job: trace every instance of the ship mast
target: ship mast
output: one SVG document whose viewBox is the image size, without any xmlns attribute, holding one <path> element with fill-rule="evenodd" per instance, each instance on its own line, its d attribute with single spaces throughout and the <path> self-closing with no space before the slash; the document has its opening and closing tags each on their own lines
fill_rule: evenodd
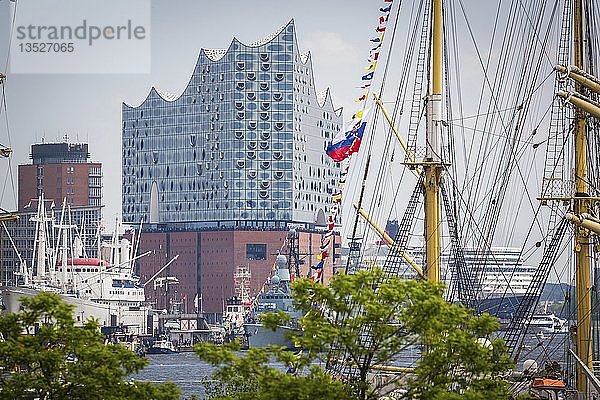
<svg viewBox="0 0 600 400">
<path fill-rule="evenodd" d="M 575 250 L 576 295 L 577 313 L 577 347 L 576 352 L 578 356 L 588 368 L 592 371 L 591 309 L 590 248 L 590 231 L 580 226 L 575 226 L 574 246 Z M 591 208 L 588 190 L 587 151 L 587 128 L 585 112 L 575 107 L 574 128 L 575 191 L 574 200 L 574 211 L 576 215 L 588 214 Z M 574 26 L 573 31 L 574 65 L 583 70 L 584 66 L 583 59 L 584 55 L 583 24 L 583 0 L 574 0 Z M 581 366 L 577 371 L 577 392 L 587 394 L 587 378 Z M 582 93 L 583 86 L 575 81 L 575 92 Z"/>
<path fill-rule="evenodd" d="M 424 202 L 425 218 L 425 242 L 426 258 L 425 275 L 430 281 L 437 282 L 441 280 L 440 264 L 441 258 L 440 221 L 440 204 L 439 197 L 442 170 L 441 149 L 442 109 L 442 75 L 443 39 L 442 0 L 432 0 L 433 7 L 432 40 L 432 65 L 431 73 L 432 77 L 431 92 L 427 104 L 427 114 L 428 118 L 426 130 L 426 153 L 423 168 L 425 176 L 424 184 L 425 188 Z"/>
</svg>

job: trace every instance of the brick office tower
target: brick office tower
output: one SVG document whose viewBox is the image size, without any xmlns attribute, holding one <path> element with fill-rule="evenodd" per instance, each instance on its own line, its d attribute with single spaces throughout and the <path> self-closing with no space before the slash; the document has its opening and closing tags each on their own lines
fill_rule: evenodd
<svg viewBox="0 0 600 400">
<path fill-rule="evenodd" d="M 32 164 L 18 166 L 18 210 L 23 211 L 36 205 L 39 197 L 43 193 L 46 200 L 55 202 L 58 208 L 65 198 L 67 206 L 101 206 L 102 176 L 102 164 L 89 162 L 88 144 L 74 144 L 65 142 L 59 143 L 44 143 L 32 145 L 31 150 Z"/>
<path fill-rule="evenodd" d="M 177 301 L 186 310 L 198 309 L 217 314 L 222 312 L 225 299 L 233 295 L 234 272 L 238 266 L 250 266 L 251 292 L 256 294 L 269 276 L 276 252 L 280 250 L 290 227 L 298 227 L 301 254 L 306 254 L 304 268 L 315 262 L 326 218 L 332 206 L 331 194 L 339 178 L 339 165 L 326 156 L 324 148 L 342 125 L 341 109 L 334 109 L 328 90 L 316 93 L 310 54 L 299 54 L 294 23 L 290 22 L 279 31 L 261 41 L 247 45 L 234 39 L 227 50 L 202 49 L 186 88 L 180 95 L 170 95 L 154 88 L 139 106 L 122 106 L 123 172 L 123 220 L 132 224 L 145 223 L 140 249 L 155 250 L 155 260 L 147 257 L 139 261 L 142 281 L 178 253 L 180 257 L 167 271 L 180 280 L 172 288 L 179 300 L 167 297 L 165 288 L 147 286 L 147 295 L 162 309 Z M 202 300 L 198 306 L 191 303 L 196 296 Z M 325 266 L 331 271 L 333 255 Z"/>
<path fill-rule="evenodd" d="M 16 213 L 20 218 L 15 221 L 5 221 L 6 229 L 0 229 L 0 249 L 2 256 L 0 263 L 0 284 L 22 284 L 22 277 L 18 275 L 21 258 L 31 267 L 35 255 L 33 251 L 36 238 L 36 223 L 31 219 L 36 215 L 39 196 L 43 193 L 45 200 L 44 204 L 46 215 L 53 215 L 57 223 L 61 219 L 63 198 L 68 206 L 68 221 L 78 227 L 88 257 L 97 257 L 97 235 L 101 220 L 102 164 L 89 162 L 88 144 L 68 144 L 65 137 L 65 142 L 33 144 L 31 148 L 32 164 L 18 166 L 18 209 Z"/>
</svg>

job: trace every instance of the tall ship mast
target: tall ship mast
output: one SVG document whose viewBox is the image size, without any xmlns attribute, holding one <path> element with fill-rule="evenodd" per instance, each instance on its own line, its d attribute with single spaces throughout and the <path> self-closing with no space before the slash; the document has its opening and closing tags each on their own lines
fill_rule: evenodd
<svg viewBox="0 0 600 400">
<path fill-rule="evenodd" d="M 443 29 L 442 0 L 432 0 L 432 33 L 431 43 L 432 47 L 431 72 L 431 93 L 427 99 L 426 152 L 425 159 L 422 164 L 424 176 L 424 195 L 425 225 L 424 233 L 426 254 L 424 271 L 426 278 L 434 282 L 441 282 L 441 246 L 440 213 L 440 187 L 442 178 L 443 164 L 441 146 L 442 114 L 442 91 L 443 83 L 442 79 L 443 51 Z"/>
<path fill-rule="evenodd" d="M 585 396 L 590 394 L 590 387 L 585 369 L 593 371 L 592 321 L 594 313 L 592 307 L 591 279 L 592 237 L 594 230 L 580 222 L 586 219 L 594 219 L 594 203 L 599 199 L 590 196 L 590 176 L 588 172 L 589 153 L 588 146 L 588 124 L 589 106 L 593 107 L 593 100 L 583 100 L 583 104 L 579 106 L 575 103 L 573 126 L 573 170 L 574 192 L 571 198 L 573 214 L 566 214 L 575 223 L 574 230 L 574 241 L 575 279 L 576 295 L 575 299 L 577 306 L 576 342 L 575 351 L 578 362 L 576 380 L 576 389 L 579 394 Z M 580 0 L 573 0 L 573 60 L 574 70 L 584 71 L 586 67 L 585 58 L 585 34 L 590 32 L 586 27 L 586 18 L 591 18 L 591 13 L 592 2 Z M 592 81 L 586 85 L 582 83 L 587 81 L 574 78 L 574 95 L 587 99 L 587 95 L 594 86 Z M 589 67 L 594 67 L 592 54 L 588 54 Z M 598 94 L 597 80 L 593 78 L 596 82 L 596 94 Z M 596 229 L 596 234 L 600 234 L 600 230 Z M 591 52 L 592 46 L 587 47 Z"/>
<path fill-rule="evenodd" d="M 390 19 L 386 32 L 389 54 L 379 59 L 382 83 L 374 97 L 377 104 L 364 134 L 359 165 L 365 168 L 352 199 L 357 213 L 356 221 L 366 221 L 363 233 L 354 223 L 346 271 L 369 268 L 357 238 L 367 242 L 372 237 L 386 244 L 385 261 L 376 262 L 386 274 L 423 278 L 448 284 L 447 297 L 483 313 L 490 294 L 500 301 L 507 297 L 518 300 L 505 331 L 500 333 L 519 369 L 529 352 L 523 350 L 533 318 L 552 314 L 539 312 L 546 283 L 559 282 L 564 298 L 560 317 L 569 319 L 572 335 L 555 336 L 542 361 L 559 361 L 569 386 L 585 396 L 591 392 L 590 372 L 600 347 L 593 342 L 600 334 L 596 295 L 600 280 L 598 258 L 600 222 L 598 211 L 600 146 L 597 120 L 600 116 L 600 80 L 594 77 L 599 46 L 597 1 L 591 0 L 558 0 L 554 2 L 497 2 L 494 7 L 445 0 L 422 0 L 410 4 L 394 2 L 395 20 Z M 389 236 L 378 224 L 395 219 L 399 225 L 396 234 Z M 480 20 L 489 17 L 489 30 L 474 31 L 472 16 Z M 388 78 L 395 75 L 398 90 L 392 109 Z M 507 255 L 493 249 L 509 248 L 514 269 L 501 260 Z M 567 346 L 574 351 L 574 357 L 551 357 Z M 336 364 L 329 369 L 342 375 L 351 374 L 350 368 Z M 401 68 L 393 68 L 394 53 L 400 51 Z M 397 167 L 397 151 L 404 155 L 403 167 Z M 519 293 L 502 293 L 520 284 Z M 473 92 L 468 98 L 460 93 L 463 88 Z M 571 297 L 569 283 L 576 287 Z M 406 190 L 417 181 L 411 194 Z M 493 271 L 496 282 L 488 282 Z M 388 215 L 382 208 L 391 204 Z M 541 195 L 536 186 L 542 181 Z M 474 47 L 466 52 L 465 43 Z M 378 261 L 378 254 L 367 255 Z M 548 137 L 539 134 L 547 129 Z M 468 39 L 458 37 L 467 32 Z"/>
<path fill-rule="evenodd" d="M 576 299 L 577 309 L 576 352 L 578 357 L 588 369 L 593 370 L 591 324 L 592 314 L 590 289 L 591 285 L 590 242 L 590 232 L 585 228 L 576 226 L 574 240 L 576 284 Z M 574 169 L 575 191 L 573 199 L 573 211 L 579 215 L 589 215 L 591 208 L 588 189 L 587 152 L 587 123 L 585 114 L 582 110 L 576 109 L 574 121 Z M 573 37 L 574 65 L 580 69 L 584 69 L 583 0 L 574 0 L 574 6 Z M 588 394 L 587 378 L 583 370 L 583 366 L 578 366 L 577 371 L 577 392 Z M 581 94 L 583 86 L 579 83 L 575 83 L 575 91 Z"/>
</svg>

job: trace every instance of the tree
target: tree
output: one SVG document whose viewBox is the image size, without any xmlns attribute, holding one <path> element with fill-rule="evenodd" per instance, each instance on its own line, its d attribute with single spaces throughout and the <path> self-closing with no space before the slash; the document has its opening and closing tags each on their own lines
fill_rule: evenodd
<svg viewBox="0 0 600 400">
<path fill-rule="evenodd" d="M 443 297 L 443 285 L 425 281 L 407 280 L 395 277 L 386 277 L 382 271 L 375 269 L 348 275 L 341 274 L 334 276 L 328 286 L 306 279 L 295 279 L 292 289 L 295 304 L 304 314 L 299 322 L 303 333 L 295 338 L 304 350 L 297 356 L 279 349 L 250 349 L 243 358 L 229 350 L 206 345 L 196 348 L 200 357 L 219 367 L 207 389 L 211 399 L 229 400 L 262 399 L 347 398 L 349 390 L 353 399 L 370 400 L 381 397 L 381 388 L 376 385 L 370 375 L 376 366 L 387 365 L 410 346 L 425 346 L 414 372 L 401 377 L 405 399 L 508 399 L 507 383 L 501 377 L 512 367 L 503 342 L 498 339 L 487 339 L 500 325 L 488 314 L 477 317 L 466 307 L 445 301 Z M 284 323 L 288 316 L 283 313 L 273 313 L 260 316 L 264 326 L 272 328 Z M 344 384 L 331 378 L 314 366 L 316 362 L 329 364 L 333 370 L 341 373 Z M 281 361 L 284 366 L 299 371 L 299 376 L 292 376 L 267 365 L 274 357 Z M 309 392 L 314 386 L 333 385 L 330 391 L 319 395 Z M 400 378 L 396 381 L 385 381 L 385 387 L 400 382 Z"/>
<path fill-rule="evenodd" d="M 409 380 L 407 397 L 425 399 L 475 398 L 497 399 L 507 398 L 507 386 L 500 375 L 512 367 L 502 340 L 481 341 L 499 328 L 499 324 L 488 314 L 478 317 L 465 307 L 445 301 L 443 297 L 443 285 L 425 281 L 407 280 L 396 277 L 385 277 L 382 271 L 375 269 L 348 275 L 335 275 L 327 287 L 307 279 L 294 281 L 292 289 L 296 305 L 305 313 L 300 322 L 303 333 L 298 339 L 303 348 L 307 349 L 309 359 L 327 353 L 329 362 L 343 367 L 350 364 L 357 373 L 351 377 L 358 400 L 378 398 L 380 388 L 370 382 L 369 373 L 374 366 L 388 364 L 409 346 L 426 344 L 426 349 Z"/>
<path fill-rule="evenodd" d="M 119 344 L 105 344 L 97 321 L 89 320 L 80 327 L 76 326 L 73 314 L 73 306 L 63 302 L 58 295 L 50 293 L 42 293 L 35 297 L 21 299 L 22 312 L 0 316 L 0 399 L 37 399 L 60 400 L 64 399 L 85 400 L 114 400 L 137 399 L 172 400 L 179 399 L 179 389 L 172 383 L 157 385 L 151 383 L 125 380 L 130 375 L 139 371 L 147 364 L 147 360 L 139 357 Z"/>
<path fill-rule="evenodd" d="M 408 398 L 421 399 L 464 399 L 468 400 L 482 399 L 497 400 L 509 398 L 508 384 L 505 379 L 508 371 L 513 367 L 503 340 L 492 335 L 498 330 L 499 324 L 495 318 L 486 313 L 480 316 L 473 315 L 472 311 L 461 305 L 449 303 L 442 298 L 442 286 L 436 284 L 437 295 L 432 296 L 423 291 L 413 292 L 411 299 L 412 304 L 402 313 L 402 323 L 409 332 L 416 334 L 426 346 L 415 370 L 416 378 L 409 383 Z M 432 284 L 421 283 L 426 287 Z"/>
<path fill-rule="evenodd" d="M 339 370 L 352 375 L 346 377 L 355 387 L 355 391 L 359 399 L 376 398 L 378 389 L 369 384 L 369 373 L 374 365 L 385 365 L 409 346 L 418 342 L 418 338 L 410 335 L 398 321 L 401 313 L 412 293 L 421 287 L 417 282 L 395 279 L 383 281 L 382 272 L 375 270 L 369 270 L 350 275 L 335 275 L 328 286 L 307 279 L 294 281 L 292 288 L 296 306 L 305 313 L 300 323 L 304 332 L 299 342 L 308 352 L 310 357 L 318 358 L 326 354 L 329 364 L 337 364 Z M 426 286 L 423 290 L 432 288 Z"/>
<path fill-rule="evenodd" d="M 200 358 L 218 367 L 211 379 L 205 380 L 204 384 L 208 399 L 221 400 L 351 400 L 350 392 L 346 386 L 340 382 L 334 381 L 317 366 L 306 364 L 307 359 L 277 347 L 267 349 L 259 348 L 253 348 L 249 350 L 242 356 L 237 352 L 241 349 L 236 341 L 223 346 L 217 346 L 207 343 L 198 344 L 195 349 Z M 279 362 L 279 368 L 273 366 L 273 361 Z M 303 374 L 297 374 L 301 370 Z"/>
</svg>

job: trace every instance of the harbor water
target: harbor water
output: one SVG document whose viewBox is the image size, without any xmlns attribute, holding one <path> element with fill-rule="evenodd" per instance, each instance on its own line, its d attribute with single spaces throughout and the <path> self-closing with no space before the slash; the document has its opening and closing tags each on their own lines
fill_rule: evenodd
<svg viewBox="0 0 600 400">
<path fill-rule="evenodd" d="M 184 353 L 147 355 L 149 362 L 148 366 L 137 375 L 132 376 L 132 379 L 160 383 L 171 381 L 177 384 L 181 390 L 184 400 L 195 394 L 200 400 L 205 398 L 202 382 L 203 378 L 210 377 L 214 370 L 213 366 L 204 362 L 193 352 L 182 352 Z M 532 359 L 537 361 L 540 368 L 544 367 L 548 360 L 559 362 L 565 369 L 565 342 L 568 338 L 568 334 L 548 334 L 544 336 L 528 334 L 522 349 L 517 368 L 521 370 L 523 361 L 527 359 Z M 418 347 L 408 350 L 396 360 L 395 365 L 404 366 L 412 366 L 419 355 Z"/>
<path fill-rule="evenodd" d="M 178 385 L 182 393 L 184 400 L 195 394 L 200 399 L 204 399 L 204 389 L 202 383 L 202 379 L 206 377 L 210 377 L 214 370 L 213 366 L 200 360 L 195 352 L 182 352 L 184 353 L 166 354 L 155 354 L 146 356 L 149 362 L 146 368 L 136 375 L 132 376 L 132 379 L 157 383 L 162 383 L 171 381 Z"/>
</svg>

